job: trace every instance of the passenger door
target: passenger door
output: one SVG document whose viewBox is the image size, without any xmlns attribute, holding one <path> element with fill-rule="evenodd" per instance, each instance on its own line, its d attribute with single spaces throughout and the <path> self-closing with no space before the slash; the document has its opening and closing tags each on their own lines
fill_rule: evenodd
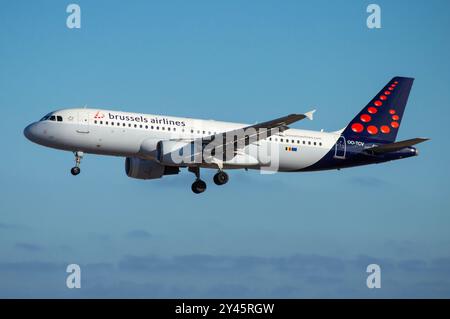
<svg viewBox="0 0 450 319">
<path fill-rule="evenodd" d="M 78 112 L 78 123 L 77 132 L 80 133 L 89 133 L 89 113 L 87 110 L 83 110 Z"/>
</svg>

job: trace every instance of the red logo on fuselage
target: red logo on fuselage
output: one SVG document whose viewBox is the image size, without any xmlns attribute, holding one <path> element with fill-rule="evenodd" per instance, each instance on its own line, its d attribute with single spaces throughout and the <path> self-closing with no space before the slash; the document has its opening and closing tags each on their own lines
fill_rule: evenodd
<svg viewBox="0 0 450 319">
<path fill-rule="evenodd" d="M 100 111 L 98 111 L 94 116 L 95 119 L 99 119 L 104 118 L 104 114 L 100 113 Z"/>
</svg>

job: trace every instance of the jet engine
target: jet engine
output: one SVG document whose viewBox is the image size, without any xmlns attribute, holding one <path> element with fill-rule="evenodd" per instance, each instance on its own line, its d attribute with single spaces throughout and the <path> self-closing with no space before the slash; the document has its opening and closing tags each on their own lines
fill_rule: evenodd
<svg viewBox="0 0 450 319">
<path fill-rule="evenodd" d="M 179 167 L 165 166 L 157 162 L 149 160 L 146 160 L 134 157 L 127 157 L 125 161 L 125 170 L 128 177 L 139 179 L 156 179 L 160 178 L 164 175 L 173 175 L 179 173 Z"/>
</svg>

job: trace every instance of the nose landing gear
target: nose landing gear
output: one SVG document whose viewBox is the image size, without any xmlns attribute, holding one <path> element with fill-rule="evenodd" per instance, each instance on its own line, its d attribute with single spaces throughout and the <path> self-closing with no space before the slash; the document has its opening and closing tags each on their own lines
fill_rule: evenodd
<svg viewBox="0 0 450 319">
<path fill-rule="evenodd" d="M 81 171 L 79 165 L 80 167 L 81 160 L 84 154 L 83 152 L 79 151 L 75 152 L 74 151 L 76 165 L 71 170 L 71 174 L 75 176 L 79 174 L 80 172 Z"/>
<path fill-rule="evenodd" d="M 75 176 L 79 174 L 81 170 L 80 169 L 79 167 L 73 167 L 71 170 L 71 174 Z"/>
</svg>

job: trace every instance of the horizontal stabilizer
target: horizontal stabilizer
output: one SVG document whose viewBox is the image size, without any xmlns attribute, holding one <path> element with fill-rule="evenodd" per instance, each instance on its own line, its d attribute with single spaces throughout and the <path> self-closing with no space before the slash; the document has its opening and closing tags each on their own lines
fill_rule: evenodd
<svg viewBox="0 0 450 319">
<path fill-rule="evenodd" d="M 427 138 L 415 138 L 407 140 L 398 142 L 397 142 L 381 145 L 366 149 L 365 148 L 365 152 L 379 154 L 394 152 L 402 149 L 406 147 L 412 146 L 426 141 L 430 139 Z"/>
</svg>

